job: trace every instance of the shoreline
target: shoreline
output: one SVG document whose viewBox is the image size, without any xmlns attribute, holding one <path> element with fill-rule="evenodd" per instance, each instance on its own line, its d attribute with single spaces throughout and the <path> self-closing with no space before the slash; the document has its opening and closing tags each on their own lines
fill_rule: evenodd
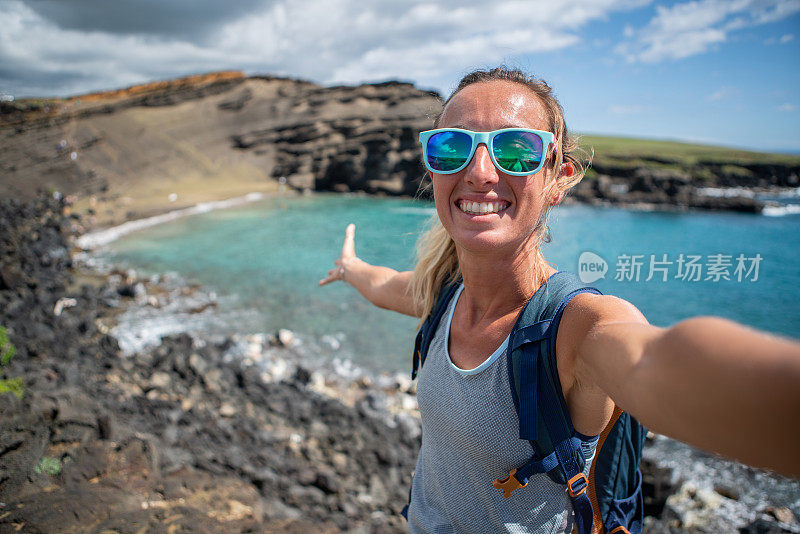
<svg viewBox="0 0 800 534">
<path fill-rule="evenodd" d="M 254 193 L 221 201 L 208 202 L 187 208 L 171 211 L 153 217 L 131 221 L 113 227 L 84 234 L 76 240 L 78 246 L 84 248 L 84 252 L 77 252 L 77 258 L 84 258 L 83 254 L 93 249 L 110 243 L 126 234 L 189 216 L 242 205 L 248 202 L 270 199 L 278 199 L 276 205 L 291 201 L 300 199 L 299 194 L 292 191 L 282 195 L 276 194 L 266 195 Z M 330 343 L 321 336 L 312 336 L 301 321 L 289 324 L 275 321 L 273 332 L 262 330 L 262 326 L 250 323 L 251 328 L 244 332 L 241 331 L 241 323 L 238 319 L 230 320 L 234 315 L 227 314 L 226 328 L 211 329 L 218 333 L 228 334 L 239 333 L 246 335 L 257 334 L 270 335 L 274 334 L 274 330 L 280 327 L 287 327 L 296 331 L 296 337 L 306 342 L 303 350 L 308 353 L 333 357 L 340 356 L 345 366 L 351 366 L 351 361 L 348 357 L 355 361 L 359 361 L 358 356 L 351 351 L 338 352 L 338 344 L 336 339 L 332 339 Z M 184 321 L 185 315 L 179 317 L 172 315 L 163 316 L 160 320 L 155 312 L 141 317 L 142 321 L 147 321 L 157 327 L 154 333 L 144 340 L 150 347 L 157 343 L 158 332 L 169 335 L 188 330 L 200 331 L 202 319 L 192 320 L 193 316 Z M 204 302 L 190 303 L 189 308 L 209 308 L 214 307 L 218 310 L 225 311 L 225 306 L 235 300 L 236 294 L 225 295 L 223 289 L 220 301 L 212 291 L 211 298 L 206 298 Z M 327 198 L 348 203 L 347 197 L 363 198 L 365 203 L 382 198 L 361 193 L 307 193 L 308 198 L 320 200 Z M 595 206 L 582 203 L 571 203 L 572 209 L 577 209 L 581 206 L 608 208 L 619 210 L 624 209 L 613 205 L 607 206 Z M 404 360 L 398 360 L 401 364 L 391 366 L 393 372 L 405 370 Z M 262 204 L 257 209 L 271 210 L 273 202 Z M 102 251 L 95 255 L 88 254 L 84 257 L 89 261 L 93 258 L 103 257 Z M 249 316 L 240 309 L 233 310 L 229 307 L 226 311 L 233 311 L 245 318 Z M 171 273 L 148 272 L 153 277 L 162 277 Z M 336 344 L 332 354 L 324 350 L 328 344 Z M 126 338 L 136 341 L 136 332 Z M 359 372 L 357 368 L 353 374 L 364 374 L 365 368 Z M 189 285 L 195 285 L 184 279 L 182 283 Z M 141 330 L 140 325 L 134 324 L 135 330 Z M 169 328 L 173 324 L 176 324 L 182 328 Z M 652 211 L 640 207 L 638 211 Z M 120 272 L 121 266 L 112 266 Z M 214 320 L 205 319 L 206 325 Z M 371 373 L 380 372 L 370 368 Z M 779 335 L 790 335 L 775 332 Z M 745 214 L 737 217 L 747 217 Z M 138 323 L 140 318 L 134 318 Z"/>
<path fill-rule="evenodd" d="M 360 195 L 378 198 L 382 196 L 356 192 L 340 193 L 332 191 L 300 191 L 292 189 L 273 191 L 253 191 L 242 196 L 218 198 L 198 203 L 188 207 L 170 209 L 168 203 L 150 208 L 157 214 L 147 217 L 130 219 L 118 224 L 89 230 L 75 240 L 76 245 L 85 250 L 90 250 L 110 243 L 127 234 L 189 216 L 237 206 L 283 195 L 294 196 L 305 194 Z M 753 214 L 773 217 L 800 214 L 800 188 L 749 189 L 740 187 L 698 188 L 699 195 L 710 200 L 736 198 L 757 199 L 760 194 L 772 197 L 765 201 L 761 211 Z M 656 211 L 675 212 L 702 212 L 713 211 L 728 212 L 737 210 L 710 210 L 699 207 L 686 206 L 664 203 L 619 199 L 612 201 L 608 199 L 599 198 L 589 201 L 568 194 L 563 206 L 578 205 L 583 206 L 604 207 L 646 212 Z M 787 199 L 798 199 L 798 203 L 777 202 L 774 198 Z"/>
<path fill-rule="evenodd" d="M 111 227 L 92 230 L 78 237 L 75 241 L 76 245 L 85 250 L 89 250 L 109 244 L 123 236 L 140 230 L 176 220 L 189 216 L 242 205 L 258 201 L 278 195 L 279 193 L 252 192 L 243 196 L 202 202 L 189 207 L 171 210 L 152 216 L 139 219 L 133 219 Z"/>
<path fill-rule="evenodd" d="M 352 407 L 371 389 L 378 389 L 387 395 L 387 407 L 392 414 L 403 412 L 419 418 L 415 395 L 415 386 L 405 371 L 376 371 L 359 366 L 349 358 L 322 359 L 299 339 L 309 335 L 278 327 L 271 332 L 259 331 L 238 331 L 231 334 L 209 333 L 195 327 L 194 317 L 202 323 L 220 312 L 217 295 L 200 284 L 189 283 L 178 274 L 158 273 L 148 278 L 141 278 L 132 270 L 124 271 L 117 265 L 96 263 L 86 254 L 76 260 L 80 274 L 105 280 L 122 296 L 117 306 L 113 324 L 108 326 L 108 333 L 117 339 L 123 357 L 131 358 L 158 348 L 163 339 L 181 336 L 189 336 L 200 344 L 209 343 L 222 339 L 232 343 L 231 352 L 247 366 L 256 366 L 272 380 L 279 381 L 288 379 L 298 373 L 309 373 L 308 388 L 332 399 L 337 399 Z M 121 322 L 126 314 L 134 315 L 132 322 L 142 321 L 147 332 L 144 336 L 141 329 L 131 330 L 132 324 L 126 325 L 128 329 L 123 331 Z M 153 309 L 153 316 L 143 316 L 140 312 Z"/>
<path fill-rule="evenodd" d="M 167 205 L 154 207 L 155 215 L 138 219 L 130 219 L 118 224 L 88 230 L 75 239 L 74 244 L 85 251 L 90 250 L 107 245 L 128 234 L 193 215 L 240 206 L 283 195 L 292 196 L 303 194 L 313 194 L 352 195 L 358 192 L 340 193 L 329 191 L 313 191 L 304 193 L 296 190 L 283 191 L 255 191 L 242 196 L 203 201 L 185 208 L 167 209 Z M 606 199 L 599 199 L 589 202 L 569 196 L 561 206 L 584 206 L 620 209 L 643 212 L 708 212 L 706 209 L 651 202 L 623 201 L 610 201 Z M 768 201 L 757 215 L 768 217 L 777 217 L 800 214 L 800 203 L 779 203 L 775 201 Z M 800 198 L 800 188 L 753 192 L 745 198 L 755 198 L 760 194 L 771 194 L 778 198 Z M 706 188 L 712 191 L 702 195 L 710 199 L 719 198 L 731 198 L 733 192 L 739 197 L 742 189 L 738 186 L 728 188 Z M 364 193 L 364 196 L 381 197 Z"/>
</svg>

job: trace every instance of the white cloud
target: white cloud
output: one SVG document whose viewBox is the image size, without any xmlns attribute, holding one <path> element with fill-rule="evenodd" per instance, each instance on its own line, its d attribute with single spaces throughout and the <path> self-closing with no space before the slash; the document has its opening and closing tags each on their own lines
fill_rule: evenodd
<svg viewBox="0 0 800 534">
<path fill-rule="evenodd" d="M 615 2 L 611 0 L 578 0 L 565 5 L 546 1 L 500 0 L 488 7 L 484 2 L 434 3 L 424 0 L 402 3 L 386 0 L 366 3 L 358 0 L 313 0 L 311 4 L 286 1 L 276 4 L 266 12 L 228 25 L 221 33 L 224 47 L 237 50 L 258 48 L 258 43 L 279 41 L 281 58 L 275 66 L 283 72 L 293 72 L 325 83 L 349 83 L 390 78 L 412 79 L 425 86 L 443 88 L 461 72 L 476 65 L 496 64 L 511 56 L 553 51 L 571 46 L 581 40 L 577 30 L 588 22 L 606 17 L 610 12 L 638 5 L 641 1 Z"/>
<path fill-rule="evenodd" d="M 783 112 L 792 112 L 797 110 L 797 106 L 793 104 L 789 103 L 785 103 L 780 106 L 779 107 L 778 109 Z"/>
<path fill-rule="evenodd" d="M 681 3 L 668 7 L 660 6 L 656 7 L 656 16 L 644 27 L 634 31 L 632 36 L 626 29 L 625 36 L 629 38 L 618 45 L 617 52 L 623 55 L 630 62 L 656 63 L 666 60 L 676 60 L 703 53 L 727 41 L 729 34 L 745 28 L 777 21 L 800 11 L 800 0 L 700 0 Z"/>
<path fill-rule="evenodd" d="M 728 99 L 735 96 L 739 93 L 738 89 L 734 87 L 722 87 L 708 96 L 705 101 L 712 102 L 716 102 Z"/>
<path fill-rule="evenodd" d="M 628 105 L 613 105 L 608 107 L 607 110 L 608 113 L 616 115 L 637 115 L 651 110 L 646 106 L 631 104 Z"/>
<path fill-rule="evenodd" d="M 236 68 L 251 72 L 292 75 L 326 83 L 350 83 L 391 78 L 410 79 L 425 87 L 446 89 L 459 74 L 476 66 L 497 64 L 510 57 L 561 50 L 581 41 L 580 30 L 589 22 L 606 19 L 611 13 L 636 7 L 650 0 L 574 0 L 566 4 L 543 0 L 498 0 L 490 6 L 483 1 L 433 3 L 426 0 L 364 2 L 360 0 L 311 0 L 304 2 L 277 0 L 249 11 L 243 16 L 211 26 L 206 35 L 189 39 L 181 35 L 130 33 L 65 29 L 46 19 L 21 0 L 0 0 L 0 89 L 17 94 L 66 94 L 120 86 L 156 78 L 213 70 Z"/>
<path fill-rule="evenodd" d="M 769 45 L 774 45 L 779 43 L 782 44 L 786 44 L 794 40 L 795 36 L 794 34 L 785 34 L 779 38 L 774 37 L 770 37 L 764 40 L 764 44 Z"/>
<path fill-rule="evenodd" d="M 0 27 L 0 77 L 8 73 L 17 74 L 10 81 L 19 83 L 9 91 L 23 96 L 38 95 L 67 94 L 101 88 L 118 87 L 176 73 L 201 72 L 218 68 L 227 57 L 220 51 L 199 47 L 188 42 L 163 40 L 143 35 L 117 35 L 101 32 L 87 32 L 61 29 L 44 20 L 26 6 L 18 2 L 1 2 L 0 7 L 4 22 Z M 8 79 L 0 78 L 2 85 L 10 84 Z M 57 89 L 49 84 L 58 84 Z"/>
</svg>

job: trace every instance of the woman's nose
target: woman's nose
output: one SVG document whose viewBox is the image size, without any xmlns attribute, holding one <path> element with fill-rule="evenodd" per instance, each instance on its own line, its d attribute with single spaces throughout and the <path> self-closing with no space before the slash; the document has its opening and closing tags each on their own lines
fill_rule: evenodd
<svg viewBox="0 0 800 534">
<path fill-rule="evenodd" d="M 493 183 L 497 182 L 499 178 L 498 173 L 489 153 L 488 147 L 484 144 L 480 144 L 476 149 L 472 159 L 465 170 L 465 180 L 472 184 L 479 186 L 489 183 Z"/>
</svg>

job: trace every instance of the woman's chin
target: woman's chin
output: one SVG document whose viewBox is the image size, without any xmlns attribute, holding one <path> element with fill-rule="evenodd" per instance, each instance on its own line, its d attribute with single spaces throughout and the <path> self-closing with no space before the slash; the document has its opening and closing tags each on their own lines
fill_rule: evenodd
<svg viewBox="0 0 800 534">
<path fill-rule="evenodd" d="M 457 231 L 451 232 L 451 236 L 457 245 L 465 251 L 481 254 L 503 254 L 505 251 L 518 248 L 522 240 L 508 235 L 501 229 L 490 229 L 472 230 L 460 229 Z"/>
</svg>

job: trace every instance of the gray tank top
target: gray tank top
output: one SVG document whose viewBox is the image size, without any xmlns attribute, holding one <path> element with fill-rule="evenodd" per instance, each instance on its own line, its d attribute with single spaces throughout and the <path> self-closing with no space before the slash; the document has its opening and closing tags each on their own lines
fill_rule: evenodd
<svg viewBox="0 0 800 534">
<path fill-rule="evenodd" d="M 509 499 L 504 498 L 501 491 L 492 486 L 493 480 L 506 477 L 511 469 L 519 467 L 532 457 L 533 450 L 529 442 L 519 439 L 519 424 L 510 389 L 505 355 L 508 339 L 486 360 L 474 370 L 463 370 L 453 365 L 448 351 L 450 327 L 453 313 L 463 285 L 453 297 L 431 343 L 427 359 L 419 374 L 417 392 L 422 424 L 422 443 L 413 480 L 408 522 L 411 533 L 462 533 L 471 532 L 552 533 L 571 532 L 574 522 L 572 508 L 564 486 L 551 481 L 546 474 L 534 475 L 527 486 L 514 491 Z M 589 474 L 596 438 L 586 438 L 583 451 L 588 459 L 584 473 Z"/>
</svg>

